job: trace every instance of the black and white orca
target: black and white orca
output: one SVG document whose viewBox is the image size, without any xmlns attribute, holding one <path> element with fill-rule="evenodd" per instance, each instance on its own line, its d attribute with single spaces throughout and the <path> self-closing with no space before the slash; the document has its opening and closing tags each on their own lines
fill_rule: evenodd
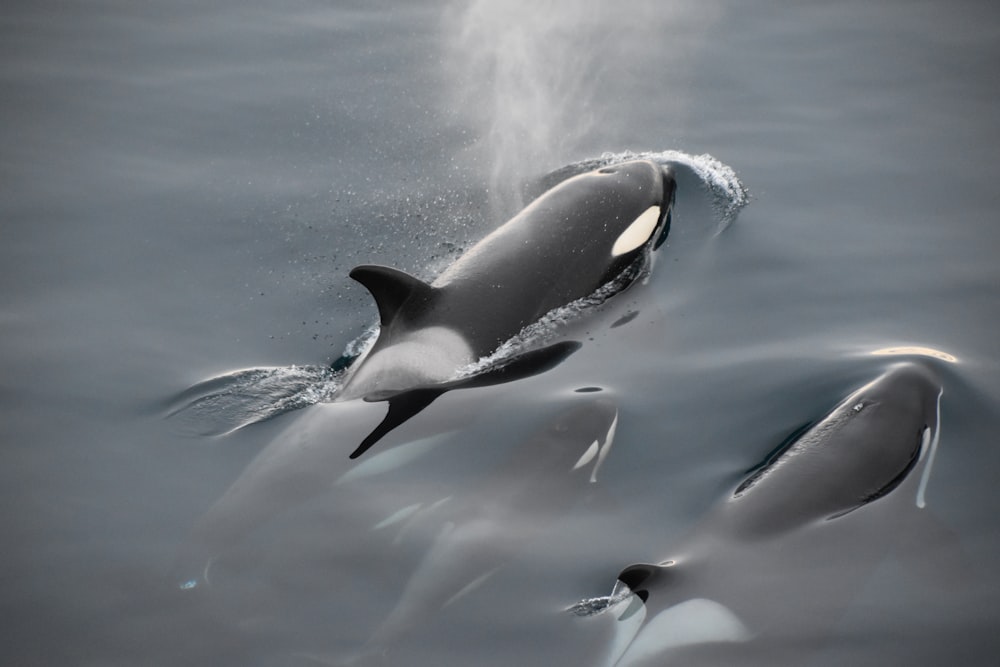
<svg viewBox="0 0 1000 667">
<path fill-rule="evenodd" d="M 621 290 L 638 275 L 637 264 L 667 238 L 676 185 L 671 170 L 650 160 L 636 160 L 608 166 L 566 179 L 537 198 L 520 213 L 471 248 L 430 284 L 394 268 L 369 265 L 357 266 L 349 275 L 369 289 L 379 309 L 380 329 L 377 340 L 364 357 L 354 363 L 336 400 L 362 399 L 389 402 L 389 412 L 382 423 L 350 456 L 360 456 L 385 433 L 418 412 L 443 392 L 453 388 L 502 382 L 543 371 L 567 357 L 576 347 L 566 342 L 530 352 L 482 375 L 455 382 L 457 371 L 487 356 L 550 311 L 590 295 L 612 282 Z"/>
<path fill-rule="evenodd" d="M 349 275 L 370 290 L 379 310 L 380 330 L 377 341 L 365 357 L 357 362 L 339 396 L 346 400 L 448 381 L 459 369 L 484 357 L 550 311 L 589 295 L 621 275 L 648 247 L 657 245 L 665 238 L 675 186 L 671 171 L 651 161 L 637 160 L 609 166 L 565 180 L 531 203 L 517 215 L 471 248 L 429 284 L 394 268 L 369 265 L 357 266 Z"/>
<path fill-rule="evenodd" d="M 691 535 L 658 564 L 634 564 L 621 571 L 609 610 L 617 616 L 606 665 L 719 664 L 802 664 L 816 644 L 803 647 L 803 638 L 817 639 L 835 623 L 866 578 L 925 505 L 925 489 L 939 439 L 941 386 L 927 367 L 907 361 L 889 368 L 884 374 L 849 395 L 827 415 L 762 464 L 694 528 Z"/>
</svg>

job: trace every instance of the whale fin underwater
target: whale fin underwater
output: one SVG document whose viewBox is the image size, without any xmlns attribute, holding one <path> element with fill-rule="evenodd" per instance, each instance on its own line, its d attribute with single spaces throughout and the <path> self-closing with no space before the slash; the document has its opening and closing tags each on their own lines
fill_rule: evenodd
<svg viewBox="0 0 1000 667">
<path fill-rule="evenodd" d="M 264 522 L 327 491 L 352 459 L 357 459 L 392 430 L 404 424 L 448 391 L 493 386 L 526 378 L 553 368 L 578 349 L 581 343 L 563 340 L 544 347 L 521 350 L 464 377 L 461 372 L 484 360 L 550 312 L 611 288 L 609 297 L 628 287 L 646 268 L 652 251 L 667 235 L 676 186 L 671 168 L 642 158 L 607 166 L 561 181 L 467 251 L 434 280 L 427 283 L 394 268 L 369 265 L 358 266 L 349 274 L 371 293 L 379 313 L 379 331 L 374 343 L 345 369 L 340 388 L 330 401 L 313 406 L 252 460 L 240 476 L 200 520 L 182 550 L 179 584 L 190 589 L 205 581 L 208 564 Z M 381 420 L 353 449 L 341 449 L 359 423 L 370 424 L 381 403 L 388 404 Z"/>
<path fill-rule="evenodd" d="M 398 644 L 442 610 L 469 593 L 514 559 L 545 533 L 578 502 L 593 485 L 613 443 L 618 419 L 618 410 L 612 399 L 602 398 L 578 401 L 544 420 L 540 426 L 512 448 L 495 470 L 472 483 L 467 492 L 449 500 L 430 519 L 440 528 L 427 530 L 436 536 L 418 567 L 409 579 L 397 604 L 366 643 L 365 653 L 378 653 L 398 648 Z"/>
<path fill-rule="evenodd" d="M 834 409 L 755 470 L 713 509 L 666 559 L 657 564 L 640 563 L 623 568 L 607 605 L 592 612 L 592 601 L 582 601 L 573 611 L 585 616 L 612 610 L 616 618 L 606 665 L 676 664 L 754 664 L 757 652 L 761 664 L 802 664 L 815 646 L 803 648 L 795 638 L 824 636 L 848 607 L 864 579 L 882 561 L 909 523 L 907 517 L 922 512 L 928 479 L 940 436 L 941 386 L 933 372 L 921 363 L 900 363 L 846 397 Z M 676 633 L 678 612 L 695 600 L 707 619 L 687 638 Z"/>
</svg>

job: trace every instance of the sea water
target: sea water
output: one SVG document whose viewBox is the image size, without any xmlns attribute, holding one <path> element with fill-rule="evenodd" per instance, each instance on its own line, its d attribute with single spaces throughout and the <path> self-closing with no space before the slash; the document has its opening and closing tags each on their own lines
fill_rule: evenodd
<svg viewBox="0 0 1000 667">
<path fill-rule="evenodd" d="M 619 418 L 613 447 L 590 491 L 534 540 L 514 542 L 502 566 L 441 611 L 427 612 L 386 659 L 393 665 L 603 664 L 611 647 L 607 629 L 565 612 L 581 599 L 610 595 L 622 566 L 663 559 L 693 525 L 791 433 L 819 417 L 897 358 L 925 358 L 942 378 L 941 436 L 925 499 L 937 535 L 948 534 L 957 558 L 931 552 L 927 534 L 909 536 L 869 570 L 837 623 L 800 640 L 808 664 L 991 664 L 998 647 L 997 510 L 1000 285 L 995 64 L 1000 56 L 1000 13 L 983 3 L 523 2 L 67 3 L 12 3 L 0 15 L 0 221 L 0 416 L 5 638 L 0 644 L 4 664 L 336 664 L 360 653 L 447 526 L 430 517 L 401 531 L 406 514 L 470 497 L 555 409 L 599 392 L 617 403 Z M 532 180 L 563 167 L 630 153 L 684 156 L 674 228 L 646 280 L 565 325 L 583 347 L 553 372 L 481 394 L 455 392 L 439 399 L 427 418 L 449 423 L 440 443 L 380 475 L 350 482 L 268 524 L 217 562 L 210 590 L 177 591 L 167 573 L 189 529 L 265 446 L 324 406 L 331 368 L 372 326 L 377 315 L 369 296 L 346 276 L 357 263 L 388 263 L 428 280 L 518 209 Z M 271 389 L 206 403 L 195 420 L 168 416 L 206 394 L 203 382 L 273 368 Z M 750 199 L 729 209 L 692 159 L 709 155 L 734 173 Z M 233 401 L 273 412 L 232 418 Z M 782 604 L 780 584 L 764 602 Z"/>
</svg>

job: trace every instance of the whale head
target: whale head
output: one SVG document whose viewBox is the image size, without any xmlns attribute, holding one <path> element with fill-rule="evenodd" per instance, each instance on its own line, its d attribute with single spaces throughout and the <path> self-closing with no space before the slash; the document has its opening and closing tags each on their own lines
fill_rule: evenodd
<svg viewBox="0 0 1000 667">
<path fill-rule="evenodd" d="M 611 255 L 616 258 L 635 251 L 651 242 L 653 249 L 658 248 L 666 239 L 669 229 L 671 212 L 676 189 L 676 181 L 671 169 L 648 160 L 635 160 L 598 169 L 595 175 L 613 180 L 616 188 L 645 192 L 644 203 L 649 205 L 644 208 L 632 219 L 617 220 L 618 223 L 627 223 L 619 227 L 619 234 L 614 240 L 611 250 Z"/>
</svg>

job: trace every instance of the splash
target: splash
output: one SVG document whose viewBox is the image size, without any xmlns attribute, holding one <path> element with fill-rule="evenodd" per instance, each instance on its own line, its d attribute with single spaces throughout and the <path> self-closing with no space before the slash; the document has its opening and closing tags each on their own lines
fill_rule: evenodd
<svg viewBox="0 0 1000 667">
<path fill-rule="evenodd" d="M 895 347 L 882 348 L 870 352 L 871 355 L 878 356 L 898 356 L 915 355 L 933 358 L 950 363 L 954 363 L 958 362 L 958 358 L 944 351 L 938 349 L 922 346 L 897 346 Z"/>
<path fill-rule="evenodd" d="M 570 164 L 552 173 L 546 184 L 551 186 L 554 179 L 566 178 L 573 175 L 636 159 L 648 159 L 665 166 L 682 167 L 689 169 L 701 182 L 711 199 L 711 205 L 717 219 L 716 234 L 721 233 L 734 221 L 739 213 L 750 201 L 749 189 L 744 185 L 733 168 L 709 154 L 694 155 L 675 150 L 634 152 L 627 150 L 619 153 L 607 152 L 596 158 L 591 158 Z"/>
<path fill-rule="evenodd" d="M 620 581 L 616 581 L 615 585 L 610 595 L 583 599 L 571 606 L 566 611 L 580 617 L 588 617 L 602 614 L 633 595 L 632 591 L 627 585 Z"/>
<path fill-rule="evenodd" d="M 255 423 L 261 422 L 287 412 L 323 401 L 334 395 L 340 386 L 343 373 L 326 366 L 289 366 L 285 367 L 261 367 L 237 370 L 202 381 L 175 397 L 168 409 L 166 417 L 182 425 L 180 429 L 198 435 L 224 435 Z"/>
<path fill-rule="evenodd" d="M 268 420 L 279 415 L 333 399 L 339 391 L 346 379 L 348 369 L 374 345 L 379 330 L 377 323 L 348 343 L 342 355 L 329 366 L 312 366 L 260 367 L 237 370 L 207 379 L 182 392 L 172 400 L 167 409 L 166 417 L 182 424 L 182 430 L 208 436 L 225 435 L 250 425 Z"/>
</svg>

